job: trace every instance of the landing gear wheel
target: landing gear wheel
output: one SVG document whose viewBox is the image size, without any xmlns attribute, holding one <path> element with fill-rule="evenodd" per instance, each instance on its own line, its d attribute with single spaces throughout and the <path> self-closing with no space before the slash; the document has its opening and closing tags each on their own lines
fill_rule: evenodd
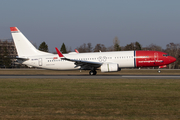
<svg viewBox="0 0 180 120">
<path fill-rule="evenodd" d="M 93 75 L 93 71 L 91 71 L 90 70 L 89 75 Z"/>
<path fill-rule="evenodd" d="M 91 71 L 90 70 L 89 75 L 96 75 L 98 73 L 95 71 Z"/>
<path fill-rule="evenodd" d="M 96 75 L 98 73 L 95 71 L 93 71 L 93 75 Z"/>
</svg>

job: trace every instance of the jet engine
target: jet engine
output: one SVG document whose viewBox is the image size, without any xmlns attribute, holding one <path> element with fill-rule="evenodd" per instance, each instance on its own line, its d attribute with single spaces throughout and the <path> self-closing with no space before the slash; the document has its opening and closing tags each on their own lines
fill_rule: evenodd
<svg viewBox="0 0 180 120">
<path fill-rule="evenodd" d="M 121 70 L 119 67 L 117 63 L 105 63 L 101 65 L 101 72 L 116 72 Z"/>
</svg>

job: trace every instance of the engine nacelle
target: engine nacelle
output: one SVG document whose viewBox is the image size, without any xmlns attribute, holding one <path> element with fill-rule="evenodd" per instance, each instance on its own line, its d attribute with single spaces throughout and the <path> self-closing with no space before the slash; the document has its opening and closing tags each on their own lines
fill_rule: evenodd
<svg viewBox="0 0 180 120">
<path fill-rule="evenodd" d="M 121 70 L 118 65 L 117 63 L 104 63 L 101 67 L 101 72 L 116 72 Z"/>
</svg>

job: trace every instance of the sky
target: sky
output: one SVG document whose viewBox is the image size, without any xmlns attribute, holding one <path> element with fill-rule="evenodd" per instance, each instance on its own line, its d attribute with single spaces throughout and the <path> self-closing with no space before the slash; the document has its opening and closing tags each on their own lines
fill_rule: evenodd
<svg viewBox="0 0 180 120">
<path fill-rule="evenodd" d="M 12 38 L 9 27 L 13 27 L 16 26 L 34 45 L 39 46 L 43 42 L 47 43 L 50 52 L 54 52 L 56 47 L 60 48 L 63 42 L 66 46 L 69 50 L 69 48 L 74 49 L 85 43 L 92 43 L 93 47 L 97 44 L 103 44 L 107 47 L 113 46 L 113 40 L 116 36 L 120 42 L 120 46 L 124 46 L 133 42 L 139 42 L 143 48 L 151 44 L 155 44 L 161 46 L 162 48 L 166 48 L 166 45 L 172 42 L 176 43 L 180 43 L 180 0 L 1 0 L 0 9 L 0 39 L 10 39 Z"/>
</svg>

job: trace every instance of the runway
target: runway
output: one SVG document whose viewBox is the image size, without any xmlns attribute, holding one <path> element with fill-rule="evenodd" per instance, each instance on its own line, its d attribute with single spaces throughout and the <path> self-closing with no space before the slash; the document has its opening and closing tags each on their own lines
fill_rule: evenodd
<svg viewBox="0 0 180 120">
<path fill-rule="evenodd" d="M 0 79 L 5 78 L 32 78 L 47 79 L 45 78 L 50 79 L 122 79 L 126 78 L 131 79 L 180 79 L 180 75 L 98 75 L 94 76 L 84 75 L 0 75 Z"/>
</svg>

